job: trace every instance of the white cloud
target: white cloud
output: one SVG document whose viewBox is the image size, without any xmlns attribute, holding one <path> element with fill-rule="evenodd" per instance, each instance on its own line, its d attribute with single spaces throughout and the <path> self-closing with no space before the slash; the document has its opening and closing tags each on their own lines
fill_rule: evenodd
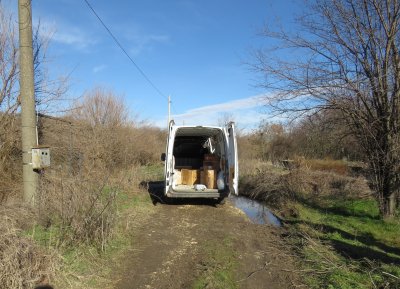
<svg viewBox="0 0 400 289">
<path fill-rule="evenodd" d="M 60 22 L 50 21 L 46 21 L 34 19 L 34 23 L 40 23 L 40 33 L 45 37 L 49 37 L 53 41 L 60 44 L 68 45 L 76 49 L 84 49 L 98 42 L 93 38 L 89 37 L 82 28 L 71 25 L 64 24 Z"/>
<path fill-rule="evenodd" d="M 102 71 L 107 68 L 107 66 L 103 64 L 100 65 L 96 66 L 92 69 L 93 74 L 94 73 L 97 73 Z"/>
<path fill-rule="evenodd" d="M 212 105 L 204 106 L 188 110 L 181 114 L 172 115 L 172 119 L 174 119 L 176 124 L 195 125 L 218 125 L 221 119 L 222 119 L 227 115 L 233 118 L 242 130 L 249 132 L 257 126 L 261 120 L 267 118 L 271 121 L 280 121 L 280 118 L 268 114 L 264 106 L 266 104 L 264 94 L 250 97 L 234 100 Z M 155 124 L 160 127 L 165 127 L 167 122 L 166 117 L 156 121 Z"/>
<path fill-rule="evenodd" d="M 148 49 L 151 49 L 155 44 L 160 43 L 167 43 L 170 39 L 168 35 L 143 35 L 135 34 L 137 35 L 132 35 L 129 37 L 133 43 L 131 50 L 130 48 L 130 53 L 134 56 L 136 56 L 142 52 Z"/>
<path fill-rule="evenodd" d="M 95 44 L 97 42 L 93 39 L 91 39 L 84 33 L 81 30 L 74 27 L 70 27 L 67 32 L 66 30 L 57 31 L 54 33 L 53 40 L 62 44 L 64 44 L 72 46 L 78 49 L 82 49 L 86 48 L 91 45 Z"/>
<path fill-rule="evenodd" d="M 179 118 L 189 118 L 195 116 L 202 115 L 206 113 L 208 114 L 213 113 L 230 113 L 237 110 L 248 109 L 256 107 L 260 107 L 264 105 L 263 100 L 263 96 L 254 96 L 252 97 L 246 98 L 230 101 L 223 103 L 212 105 L 205 106 L 193 109 L 191 109 L 186 112 L 182 114 L 175 115 L 174 117 Z"/>
</svg>

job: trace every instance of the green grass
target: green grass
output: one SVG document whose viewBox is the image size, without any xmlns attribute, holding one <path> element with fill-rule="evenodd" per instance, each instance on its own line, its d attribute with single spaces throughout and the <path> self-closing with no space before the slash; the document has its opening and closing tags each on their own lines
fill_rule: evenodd
<svg viewBox="0 0 400 289">
<path fill-rule="evenodd" d="M 228 237 L 221 242 L 217 243 L 211 241 L 206 243 L 203 248 L 206 259 L 202 264 L 201 273 L 195 281 L 193 285 L 193 289 L 213 288 L 218 289 L 236 289 L 238 286 L 235 280 L 235 271 L 237 267 L 237 263 L 235 253 L 232 247 L 232 242 Z"/>
<path fill-rule="evenodd" d="M 41 246 L 54 248 L 59 246 L 61 244 L 59 244 L 61 236 L 61 232 L 60 227 L 56 226 L 51 226 L 48 228 L 46 228 L 40 225 L 35 225 L 35 226 L 28 230 L 22 233 L 25 235 L 30 236 L 31 236 L 34 241 Z"/>
<path fill-rule="evenodd" d="M 61 244 L 62 232 L 68 233 L 68 230 L 61 230 L 60 225 L 53 221 L 53 224 L 48 227 L 37 225 L 27 231 L 23 232 L 24 235 L 32 237 L 38 245 L 57 251 L 61 255 L 62 263 L 56 284 L 58 288 L 100 288 L 108 284 L 112 270 L 119 266 L 116 263 L 126 251 L 133 246 L 134 239 L 127 223 L 139 215 L 145 215 L 150 214 L 153 207 L 148 193 L 126 193 L 117 189 L 116 200 L 117 213 L 119 217 L 110 237 L 102 252 L 97 245 L 81 243 L 72 245 Z M 104 190 L 104 197 L 108 196 L 112 189 L 106 187 Z"/>
<path fill-rule="evenodd" d="M 289 220 L 295 224 L 294 230 L 302 232 L 302 237 L 294 242 L 302 257 L 304 267 L 314 273 L 307 275 L 306 281 L 311 288 L 400 288 L 400 272 L 400 218 L 395 218 L 389 221 L 380 219 L 378 207 L 375 200 L 345 200 L 329 197 L 322 199 L 305 200 L 295 205 L 299 213 L 298 218 Z M 388 274 L 396 276 L 392 277 Z"/>
<path fill-rule="evenodd" d="M 160 163 L 156 163 L 158 164 L 149 164 L 151 165 L 142 166 L 140 170 L 140 174 L 144 177 L 145 180 L 154 181 L 160 181 L 164 179 L 164 164 Z"/>
</svg>

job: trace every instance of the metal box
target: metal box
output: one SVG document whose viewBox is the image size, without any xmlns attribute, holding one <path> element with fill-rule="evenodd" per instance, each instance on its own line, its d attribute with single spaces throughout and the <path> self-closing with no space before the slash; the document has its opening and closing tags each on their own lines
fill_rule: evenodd
<svg viewBox="0 0 400 289">
<path fill-rule="evenodd" d="M 32 168 L 35 169 L 42 169 L 46 168 L 50 166 L 50 148 L 48 147 L 35 147 L 37 148 L 32 148 Z"/>
</svg>

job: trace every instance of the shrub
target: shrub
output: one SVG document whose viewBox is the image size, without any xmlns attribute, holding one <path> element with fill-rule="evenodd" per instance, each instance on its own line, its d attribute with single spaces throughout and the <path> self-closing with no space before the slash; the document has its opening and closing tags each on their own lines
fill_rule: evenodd
<svg viewBox="0 0 400 289">
<path fill-rule="evenodd" d="M 304 159 L 301 161 L 301 165 L 306 167 L 311 170 L 316 171 L 332 172 L 341 175 L 347 175 L 348 173 L 348 167 L 347 163 L 341 160 L 335 160 L 327 158 L 328 159 Z"/>
<path fill-rule="evenodd" d="M 270 206 L 280 207 L 288 201 L 293 200 L 297 198 L 320 197 L 331 195 L 340 196 L 346 198 L 352 198 L 367 197 L 371 196 L 371 191 L 366 180 L 360 176 L 356 178 L 342 175 L 331 172 L 318 171 L 314 171 L 301 167 L 286 172 L 269 166 L 262 166 L 256 173 L 248 175 L 242 175 L 240 182 L 240 193 L 247 196 L 267 202 Z"/>
<path fill-rule="evenodd" d="M 118 193 L 117 189 L 110 186 L 109 179 L 105 173 L 101 171 L 91 171 L 89 174 L 70 177 L 66 174 L 61 172 L 50 174 L 42 178 L 40 195 L 38 207 L 39 211 L 39 221 L 45 227 L 49 227 L 53 225 L 59 228 L 57 239 L 60 245 L 71 245 L 75 246 L 81 243 L 89 243 L 98 246 L 99 250 L 103 250 L 112 232 L 112 227 L 116 217 L 116 197 Z"/>
</svg>

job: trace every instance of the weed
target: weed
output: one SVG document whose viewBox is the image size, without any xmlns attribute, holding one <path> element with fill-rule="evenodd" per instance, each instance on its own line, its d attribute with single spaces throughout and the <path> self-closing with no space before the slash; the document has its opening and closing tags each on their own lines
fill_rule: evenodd
<svg viewBox="0 0 400 289">
<path fill-rule="evenodd" d="M 232 289 L 239 288 L 235 280 L 234 275 L 237 265 L 235 258 L 235 253 L 232 247 L 232 242 L 229 238 L 225 238 L 222 243 L 209 242 L 204 245 L 204 253 L 206 257 L 205 261 L 200 266 L 199 270 L 201 273 L 193 284 L 194 289 L 214 288 L 217 289 Z"/>
<path fill-rule="evenodd" d="M 86 288 L 104 288 L 110 285 L 110 275 L 115 279 L 115 275 L 112 271 L 120 266 L 115 262 L 122 259 L 122 255 L 134 245 L 134 237 L 131 232 L 132 223 L 138 215 L 149 215 L 153 207 L 147 194 L 135 193 L 129 193 L 121 191 L 116 198 L 117 212 L 116 221 L 111 235 L 103 251 L 99 251 L 95 245 L 87 244 L 81 244 L 80 246 L 66 247 L 60 249 L 63 253 L 63 268 L 59 275 L 60 279 L 56 285 L 60 288 L 76 288 L 80 286 Z"/>
<path fill-rule="evenodd" d="M 340 175 L 331 172 L 315 171 L 308 170 L 301 167 L 289 171 L 267 166 L 261 166 L 257 171 L 252 174 L 241 176 L 239 184 L 241 194 L 256 199 L 267 202 L 269 206 L 278 207 L 283 207 L 288 201 L 301 199 L 305 196 L 315 198 L 333 195 L 342 199 L 355 198 L 363 198 L 371 196 L 371 191 L 365 179 L 360 177 L 352 177 Z"/>
<path fill-rule="evenodd" d="M 399 267 L 400 261 L 400 241 L 397 236 L 400 231 L 400 220 L 386 221 L 379 218 L 378 204 L 373 200 L 339 200 L 331 197 L 320 200 L 316 200 L 295 204 L 299 217 L 288 221 L 294 225 L 292 233 L 296 232 L 297 243 L 293 243 L 293 240 L 288 240 L 295 246 L 303 261 L 303 266 L 311 272 L 305 280 L 311 288 L 398 288 L 400 273 Z"/>
<path fill-rule="evenodd" d="M 60 257 L 57 252 L 49 248 L 45 248 L 36 243 L 34 239 L 23 231 L 25 217 L 34 217 L 30 209 L 17 206 L 5 208 L 0 209 L 0 218 L 3 222 L 0 222 L 0 272 L 1 288 L 10 288 L 23 289 L 32 288 L 44 279 L 52 281 L 56 272 L 59 268 L 60 263 Z"/>
<path fill-rule="evenodd" d="M 142 182 L 143 181 L 150 181 L 148 180 L 154 181 L 163 180 L 164 176 L 164 164 L 160 163 L 155 163 L 157 164 L 151 164 L 144 166 L 141 167 Z"/>
<path fill-rule="evenodd" d="M 399 270 L 400 258 L 400 241 L 398 237 L 400 230 L 400 221 L 399 217 L 389 221 L 380 219 L 378 204 L 373 198 L 367 183 L 363 177 L 350 177 L 345 170 L 345 163 L 341 161 L 323 160 L 303 160 L 298 168 L 285 171 L 268 166 L 259 166 L 263 168 L 241 178 L 241 193 L 247 194 L 251 197 L 267 202 L 271 206 L 277 206 L 281 211 L 281 216 L 285 218 L 291 232 L 287 241 L 298 255 L 302 265 L 301 272 L 307 272 L 304 279 L 310 288 L 400 288 L 400 274 Z"/>
<path fill-rule="evenodd" d="M 341 160 L 336 160 L 325 158 L 327 159 L 304 159 L 301 161 L 301 165 L 306 167 L 314 171 L 319 171 L 332 172 L 341 175 L 347 175 L 349 170 L 348 171 L 348 166 L 346 162 Z"/>
</svg>

